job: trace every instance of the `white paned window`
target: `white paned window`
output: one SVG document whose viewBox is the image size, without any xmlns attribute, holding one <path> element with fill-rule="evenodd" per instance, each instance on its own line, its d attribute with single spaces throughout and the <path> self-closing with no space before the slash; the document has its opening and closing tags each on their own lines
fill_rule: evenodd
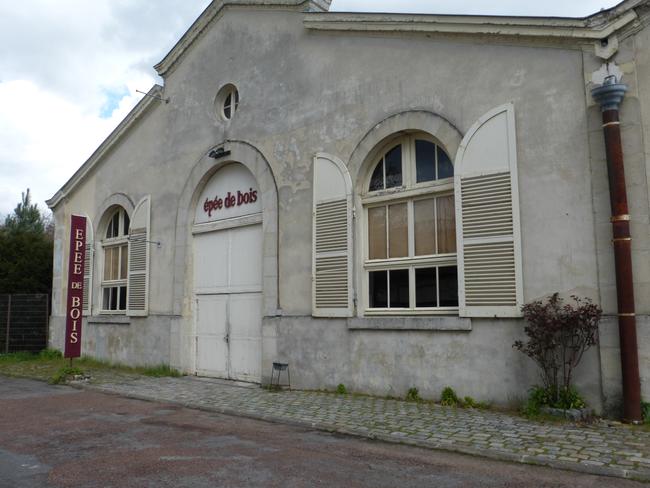
<svg viewBox="0 0 650 488">
<path fill-rule="evenodd" d="M 102 313 L 120 313 L 126 311 L 127 293 L 128 247 L 129 216 L 122 207 L 114 209 L 109 221 L 102 241 L 103 263 L 101 290 L 101 303 Z"/>
<path fill-rule="evenodd" d="M 230 120 L 238 108 L 239 104 L 239 94 L 238 89 L 231 85 L 225 95 L 223 107 L 223 115 L 225 119 Z"/>
<path fill-rule="evenodd" d="M 365 314 L 455 314 L 458 310 L 458 288 L 453 168 L 451 161 L 445 151 L 430 137 L 424 134 L 413 134 L 393 140 L 381 149 L 375 164 L 371 169 L 362 199 L 365 219 L 364 294 Z"/>
</svg>

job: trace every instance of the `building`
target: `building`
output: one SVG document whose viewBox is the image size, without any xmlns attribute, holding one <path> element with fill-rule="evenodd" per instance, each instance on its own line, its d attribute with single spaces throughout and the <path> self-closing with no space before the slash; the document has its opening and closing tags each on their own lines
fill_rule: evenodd
<svg viewBox="0 0 650 488">
<path fill-rule="evenodd" d="M 556 292 L 592 297 L 605 310 L 599 345 L 588 353 L 578 371 L 577 385 L 596 410 L 616 412 L 621 400 L 621 375 L 610 201 L 601 112 L 590 91 L 612 75 L 629 86 L 620 108 L 631 230 L 641 383 L 644 396 L 650 399 L 650 222 L 648 166 L 650 150 L 650 1 L 631 0 L 583 19 L 340 13 L 328 13 L 328 0 L 214 0 L 156 68 L 165 83 L 151 90 L 90 158 L 48 202 L 57 220 L 50 343 L 61 348 L 64 332 L 70 215 L 87 215 L 89 240 L 85 275 L 83 353 L 128 364 L 170 364 L 189 373 L 259 382 L 269 381 L 272 361 L 288 361 L 295 387 L 319 389 L 344 384 L 352 391 L 402 396 L 410 386 L 435 399 L 446 384 L 475 399 L 506 403 L 522 398 L 538 378 L 535 364 L 511 346 L 523 333 L 520 305 Z"/>
</svg>

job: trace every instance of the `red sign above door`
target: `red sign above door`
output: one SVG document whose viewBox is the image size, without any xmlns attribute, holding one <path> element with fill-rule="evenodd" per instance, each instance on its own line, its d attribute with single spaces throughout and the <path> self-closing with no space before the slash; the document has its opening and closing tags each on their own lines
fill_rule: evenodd
<svg viewBox="0 0 650 488">
<path fill-rule="evenodd" d="M 212 199 L 206 198 L 203 207 L 204 212 L 208 214 L 209 217 L 212 217 L 212 212 L 216 210 L 220 210 L 224 208 L 229 208 L 254 203 L 257 201 L 257 190 L 253 190 L 253 188 L 249 188 L 247 192 L 236 191 L 236 193 L 228 192 L 226 196 L 222 198 L 217 195 Z"/>
</svg>

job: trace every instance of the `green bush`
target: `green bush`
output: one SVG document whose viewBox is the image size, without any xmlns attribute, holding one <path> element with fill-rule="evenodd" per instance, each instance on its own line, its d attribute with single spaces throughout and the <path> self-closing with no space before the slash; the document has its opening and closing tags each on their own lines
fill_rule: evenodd
<svg viewBox="0 0 650 488">
<path fill-rule="evenodd" d="M 466 396 L 461 400 L 459 400 L 459 406 L 464 408 L 483 409 L 489 409 L 491 405 L 487 402 L 481 401 L 477 401 L 470 396 Z"/>
<path fill-rule="evenodd" d="M 540 368 L 541 377 L 545 391 L 550 395 L 549 406 L 562 405 L 557 408 L 581 408 L 577 405 L 585 404 L 572 387 L 573 373 L 587 350 L 598 343 L 598 326 L 603 310 L 588 298 L 571 297 L 573 303 L 565 304 L 559 293 L 555 293 L 545 301 L 537 300 L 524 305 L 521 310 L 527 322 L 524 330 L 528 338 L 526 342 L 519 340 L 514 342 L 513 347 L 525 354 L 535 361 Z"/>
<path fill-rule="evenodd" d="M 337 385 L 336 392 L 339 394 L 346 394 L 348 393 L 346 388 L 344 384 L 341 383 Z"/>
<path fill-rule="evenodd" d="M 440 404 L 444 406 L 459 406 L 459 399 L 454 390 L 449 385 L 443 389 L 441 396 Z"/>
<path fill-rule="evenodd" d="M 51 384 L 58 384 L 63 383 L 67 381 L 68 377 L 78 375 L 83 375 L 83 371 L 77 367 L 71 367 L 67 366 L 59 369 L 50 379 L 49 382 Z"/>
<path fill-rule="evenodd" d="M 412 387 L 411 389 L 410 387 L 405 397 L 405 400 L 408 401 L 417 402 L 422 401 L 422 399 L 419 395 L 419 391 L 418 388 Z"/>
<path fill-rule="evenodd" d="M 555 404 L 555 408 L 569 409 L 580 409 L 585 408 L 586 404 L 584 400 L 574 387 L 570 387 L 561 389 L 559 393 L 559 401 Z"/>
<path fill-rule="evenodd" d="M 643 420 L 645 424 L 650 424 L 650 402 L 642 402 L 642 412 Z"/>
<path fill-rule="evenodd" d="M 522 409 L 523 414 L 530 416 L 538 415 L 543 407 L 548 407 L 562 409 L 579 409 L 583 408 L 587 405 L 584 400 L 580 395 L 575 388 L 571 387 L 567 389 L 563 388 L 559 391 L 558 400 L 553 400 L 554 394 L 547 388 L 536 386 L 529 390 L 529 397 Z"/>
</svg>

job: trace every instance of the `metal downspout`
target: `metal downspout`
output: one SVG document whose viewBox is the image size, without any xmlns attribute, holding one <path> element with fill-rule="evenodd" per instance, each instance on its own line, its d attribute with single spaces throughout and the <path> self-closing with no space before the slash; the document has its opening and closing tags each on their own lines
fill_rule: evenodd
<svg viewBox="0 0 650 488">
<path fill-rule="evenodd" d="M 623 421 L 636 423 L 642 421 L 639 370 L 633 283 L 633 276 L 631 251 L 630 217 L 628 208 L 619 117 L 619 107 L 628 89 L 627 85 L 618 83 L 615 76 L 608 76 L 602 85 L 591 89 L 592 98 L 601 105 L 609 183 L 613 233 L 619 329 L 623 390 Z"/>
</svg>

